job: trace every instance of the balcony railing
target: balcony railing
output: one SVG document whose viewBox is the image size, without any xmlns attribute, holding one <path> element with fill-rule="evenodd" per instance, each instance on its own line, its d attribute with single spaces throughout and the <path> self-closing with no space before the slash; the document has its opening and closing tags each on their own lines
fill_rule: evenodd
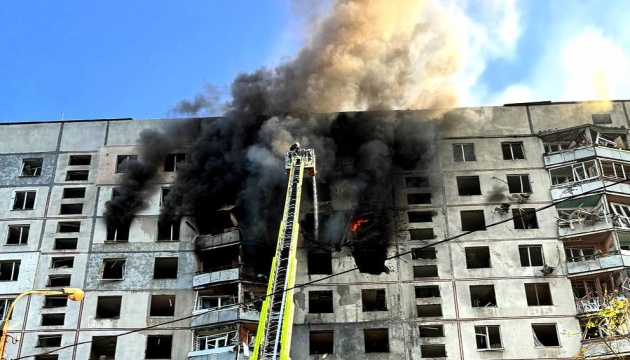
<svg viewBox="0 0 630 360">
<path fill-rule="evenodd" d="M 611 269 L 620 268 L 626 266 L 630 266 L 630 255 L 622 254 L 616 251 L 603 254 L 597 254 L 581 261 L 577 261 L 567 262 L 567 266 L 568 274 L 571 275 L 581 274 L 589 272 L 597 272 Z"/>
<path fill-rule="evenodd" d="M 198 311 L 194 311 L 199 314 L 191 319 L 191 326 L 192 328 L 212 325 L 222 323 L 240 321 L 246 321 L 259 322 L 259 311 L 252 306 L 236 305 L 228 305 L 224 307 Z"/>
<path fill-rule="evenodd" d="M 240 241 L 239 231 L 237 228 L 233 228 L 232 230 L 217 234 L 211 235 L 198 235 L 195 239 L 195 246 L 197 250 L 203 250 L 211 248 L 235 243 Z"/>
</svg>

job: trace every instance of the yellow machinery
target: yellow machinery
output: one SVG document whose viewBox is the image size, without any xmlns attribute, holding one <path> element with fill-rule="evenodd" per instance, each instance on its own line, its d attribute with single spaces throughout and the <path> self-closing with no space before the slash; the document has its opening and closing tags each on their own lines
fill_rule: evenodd
<svg viewBox="0 0 630 360">
<path fill-rule="evenodd" d="M 275 256 L 273 259 L 267 292 L 267 296 L 262 306 L 254 350 L 250 359 L 263 360 L 282 360 L 289 359 L 290 344 L 293 321 L 293 287 L 295 283 L 296 265 L 295 255 L 298 235 L 298 222 L 301 194 L 302 180 L 305 169 L 311 176 L 315 176 L 315 156 L 312 149 L 300 149 L 298 142 L 286 152 L 285 165 L 289 179 L 282 222 L 280 228 Z"/>
</svg>

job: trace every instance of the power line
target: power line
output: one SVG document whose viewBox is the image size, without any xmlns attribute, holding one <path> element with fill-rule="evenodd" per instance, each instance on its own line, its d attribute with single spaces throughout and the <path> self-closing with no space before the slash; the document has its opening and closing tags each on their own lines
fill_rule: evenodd
<svg viewBox="0 0 630 360">
<path fill-rule="evenodd" d="M 79 345 L 103 341 L 159 327 L 165 325 L 185 320 L 212 312 L 221 311 L 232 308 L 239 308 L 247 305 L 254 304 L 255 301 L 265 299 L 270 296 L 291 290 L 299 289 L 334 277 L 352 272 L 360 268 L 356 266 L 349 269 L 325 276 L 321 278 L 307 282 L 295 285 L 285 290 L 280 290 L 256 299 L 244 302 L 234 304 L 218 309 L 210 309 L 198 314 L 194 314 L 157 324 L 125 332 L 121 334 L 100 338 L 97 340 L 90 340 L 76 343 L 57 348 L 43 353 L 19 357 L 11 360 L 19 360 L 28 358 L 34 356 L 49 354 L 65 349 L 75 347 Z M 510 217 L 487 225 L 484 229 L 470 230 L 424 246 L 414 248 L 414 250 L 424 249 L 445 243 L 479 231 L 483 231 L 488 228 L 496 226 L 513 220 L 522 218 L 573 199 L 596 193 L 608 187 L 630 181 L 630 179 L 624 179 L 615 181 L 608 185 L 605 184 L 601 186 L 579 194 L 569 196 L 561 200 L 553 201 L 549 204 L 536 209 L 531 213 L 522 213 L 517 216 Z M 385 258 L 385 261 L 395 259 L 410 254 L 413 250 L 409 250 Z"/>
</svg>

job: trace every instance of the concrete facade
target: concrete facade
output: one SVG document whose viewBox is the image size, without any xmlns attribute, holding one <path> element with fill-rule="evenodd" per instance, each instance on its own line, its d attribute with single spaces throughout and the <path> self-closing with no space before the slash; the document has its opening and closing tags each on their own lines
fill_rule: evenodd
<svg viewBox="0 0 630 360">
<path fill-rule="evenodd" d="M 600 197 L 561 205 L 552 202 L 586 192 L 619 179 L 611 160 L 630 169 L 628 102 L 613 102 L 611 110 L 602 111 L 590 103 L 531 104 L 497 107 L 452 109 L 443 114 L 432 163 L 423 170 L 400 173 L 393 186 L 393 227 L 385 264 L 389 271 L 376 275 L 351 271 L 295 290 L 294 301 L 296 308 L 290 358 L 294 359 L 355 359 L 405 359 L 428 358 L 471 359 L 572 359 L 584 346 L 592 357 L 605 354 L 600 339 L 584 333 L 584 316 L 606 301 L 606 296 L 629 287 L 625 270 L 630 264 L 630 189 L 622 183 L 583 195 Z M 245 359 L 257 327 L 258 311 L 253 306 L 235 306 L 265 294 L 266 284 L 244 260 L 242 239 L 237 228 L 200 236 L 182 220 L 177 241 L 157 241 L 157 233 L 162 189 L 173 183 L 175 174 L 160 172 L 145 192 L 145 206 L 135 214 L 126 241 L 108 241 L 103 211 L 122 175 L 116 172 L 117 156 L 137 154 L 136 140 L 143 129 L 164 129 L 178 120 L 146 120 L 117 119 L 105 120 L 0 125 L 0 190 L 0 264 L 19 263 L 19 276 L 0 282 L 0 300 L 11 299 L 27 289 L 85 288 L 85 301 L 61 304 L 39 294 L 18 302 L 9 329 L 18 342 L 7 346 L 7 358 L 53 359 L 37 355 L 59 347 L 96 339 L 103 341 L 72 346 L 54 353 L 62 360 L 161 358 L 202 360 Z M 352 269 L 357 265 L 347 246 L 320 249 L 329 255 L 332 274 Z M 154 279 L 154 265 L 158 258 L 177 259 L 175 278 Z M 298 267 L 297 285 L 325 278 L 328 274 L 309 274 L 306 266 Z M 308 264 L 312 246 L 300 238 L 297 264 Z M 155 357 L 146 353 L 162 341 L 171 342 L 171 353 Z M 563 169 L 581 163 L 587 175 L 568 179 Z M 527 223 L 510 220 L 511 216 L 542 208 Z M 105 278 L 103 270 L 123 264 L 123 277 Z M 24 164 L 33 159 L 41 159 L 40 170 L 25 174 Z M 594 211 L 597 219 L 572 218 L 576 209 Z M 442 243 L 475 227 L 481 217 L 487 228 Z M 582 296 L 573 296 L 581 282 L 596 287 Z M 221 267 L 204 266 L 203 261 L 221 256 Z M 472 150 L 475 158 L 456 158 L 454 151 Z M 167 322 L 158 327 L 110 339 L 105 338 Z M 622 135 L 616 147 L 610 144 L 607 134 Z M 41 337 L 62 336 L 48 347 Z M 461 191 L 465 181 L 473 181 L 473 192 Z M 434 244 L 435 253 L 413 251 Z M 506 145 L 512 152 L 509 160 L 501 156 Z M 413 201 L 421 194 L 430 194 L 429 201 Z M 64 212 L 66 208 L 81 204 L 80 211 Z M 571 144 L 579 135 L 590 141 Z M 28 237 L 15 235 L 28 227 Z M 74 189 L 83 195 L 65 196 Z M 419 116 L 432 111 L 408 112 Z M 322 300 L 331 308 L 321 311 Z M 514 188 L 514 179 L 525 179 Z M 555 268 L 543 274 L 543 266 Z M 120 310 L 112 317 L 111 306 Z M 628 203 L 629 214 L 622 213 Z"/>
</svg>

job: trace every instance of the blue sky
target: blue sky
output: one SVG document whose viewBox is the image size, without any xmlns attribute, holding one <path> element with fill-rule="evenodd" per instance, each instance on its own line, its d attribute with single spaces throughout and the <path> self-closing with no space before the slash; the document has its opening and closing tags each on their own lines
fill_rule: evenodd
<svg viewBox="0 0 630 360">
<path fill-rule="evenodd" d="M 64 2 L 3 0 L 0 5 L 0 122 L 53 120 L 68 119 L 131 117 L 138 119 L 165 117 L 180 100 L 192 98 L 208 84 L 226 89 L 237 73 L 272 65 L 296 54 L 305 33 L 302 14 L 298 16 L 291 0 L 237 0 L 218 2 L 203 0 L 173 1 L 169 0 L 153 1 L 148 0 L 93 2 L 70 0 Z M 630 11 L 630 2 L 618 1 L 469 0 L 451 1 L 439 1 L 447 13 L 455 14 L 453 24 L 463 36 L 461 50 L 464 63 L 461 71 L 453 75 L 460 92 L 460 106 L 473 106 L 537 100 L 582 100 L 605 96 L 615 99 L 630 99 L 630 28 L 625 17 Z M 604 78 L 605 90 L 593 92 L 591 73 Z"/>
</svg>

